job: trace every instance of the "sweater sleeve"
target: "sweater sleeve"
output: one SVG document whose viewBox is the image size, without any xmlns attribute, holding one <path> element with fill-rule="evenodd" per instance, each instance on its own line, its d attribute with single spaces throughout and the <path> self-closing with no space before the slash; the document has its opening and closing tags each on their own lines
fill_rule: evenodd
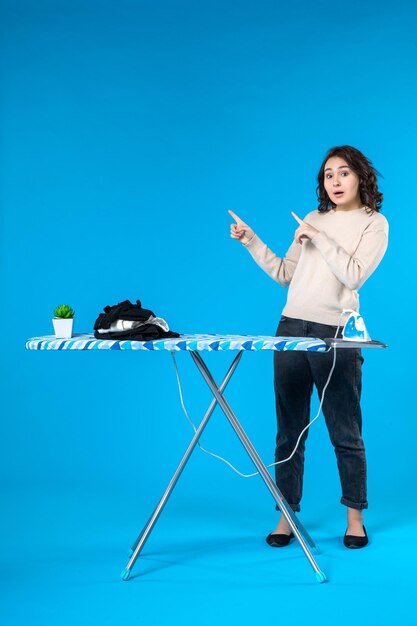
<svg viewBox="0 0 417 626">
<path fill-rule="evenodd" d="M 281 258 L 274 254 L 259 238 L 256 233 L 245 246 L 255 261 L 270 277 L 281 285 L 287 287 L 290 283 L 292 278 L 301 253 L 301 245 L 294 242 L 288 250 L 284 258 Z"/>
<path fill-rule="evenodd" d="M 355 290 L 359 289 L 376 268 L 384 256 L 388 243 L 388 230 L 380 227 L 365 229 L 361 239 L 354 253 L 351 255 L 341 246 L 322 231 L 313 237 L 311 241 L 318 250 L 334 274 L 340 282 L 350 289 Z"/>
</svg>

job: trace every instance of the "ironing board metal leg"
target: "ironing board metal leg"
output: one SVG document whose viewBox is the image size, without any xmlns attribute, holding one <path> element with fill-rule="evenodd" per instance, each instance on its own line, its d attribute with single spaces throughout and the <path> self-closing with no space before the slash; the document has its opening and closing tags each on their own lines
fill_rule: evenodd
<svg viewBox="0 0 417 626">
<path fill-rule="evenodd" d="M 221 393 L 205 363 L 201 356 L 198 352 L 190 352 L 191 355 L 203 377 L 208 385 L 231 425 L 247 452 L 272 495 L 279 508 L 301 546 L 309 562 L 316 574 L 316 577 L 319 582 L 323 582 L 327 579 L 324 574 L 320 569 L 309 549 L 300 528 L 299 520 L 294 520 L 294 514 L 280 492 L 251 442 L 233 412 L 228 403 Z"/>
<path fill-rule="evenodd" d="M 127 580 L 130 576 L 130 572 L 136 561 L 152 530 L 176 484 L 183 470 L 206 426 L 218 402 L 216 398 L 213 398 L 204 416 L 191 441 L 164 493 L 149 519 L 134 543 L 131 550 L 131 556 L 125 569 L 122 573 L 123 580 Z M 243 353 L 239 352 L 234 359 L 227 372 L 218 390 L 220 394 L 224 391 L 238 365 Z"/>
<path fill-rule="evenodd" d="M 319 552 L 318 548 L 316 544 L 302 524 L 294 512 L 288 504 L 280 491 L 276 486 L 274 482 L 273 484 L 281 499 L 285 505 L 288 513 L 291 517 L 310 546 L 314 550 L 318 553 Z M 208 376 L 209 376 L 214 386 L 216 384 L 207 366 L 200 356 L 201 361 L 201 365 Z M 252 445 L 244 430 L 239 424 L 243 435 L 251 447 Z"/>
</svg>

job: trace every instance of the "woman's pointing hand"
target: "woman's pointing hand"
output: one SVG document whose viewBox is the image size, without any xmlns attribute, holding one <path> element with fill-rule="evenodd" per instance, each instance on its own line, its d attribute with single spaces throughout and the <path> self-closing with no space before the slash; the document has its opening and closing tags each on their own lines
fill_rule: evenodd
<svg viewBox="0 0 417 626">
<path fill-rule="evenodd" d="M 254 231 L 244 222 L 232 211 L 228 209 L 228 212 L 236 222 L 235 224 L 231 224 L 230 229 L 230 234 L 231 238 L 239 240 L 243 244 L 247 244 L 254 235 Z"/>
<path fill-rule="evenodd" d="M 302 244 L 304 239 L 310 239 L 320 232 L 315 228 L 306 222 L 301 219 L 293 212 L 291 212 L 292 215 L 296 220 L 299 224 L 299 227 L 296 229 L 294 238 L 296 243 Z"/>
</svg>

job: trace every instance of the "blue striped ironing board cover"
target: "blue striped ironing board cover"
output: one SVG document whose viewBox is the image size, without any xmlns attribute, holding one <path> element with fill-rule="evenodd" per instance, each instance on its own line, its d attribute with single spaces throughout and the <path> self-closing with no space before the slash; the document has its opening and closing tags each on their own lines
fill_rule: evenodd
<svg viewBox="0 0 417 626">
<path fill-rule="evenodd" d="M 76 334 L 69 339 L 60 339 L 53 336 L 41 336 L 28 339 L 26 343 L 26 349 L 31 350 L 134 350 L 157 351 L 235 351 L 239 350 L 250 351 L 263 351 L 267 350 L 284 351 L 291 350 L 300 351 L 325 352 L 329 349 L 322 339 L 300 337 L 284 337 L 239 335 L 197 334 L 184 334 L 177 338 L 161 339 L 149 341 L 117 340 L 104 340 L 96 339 L 93 334 Z"/>
</svg>

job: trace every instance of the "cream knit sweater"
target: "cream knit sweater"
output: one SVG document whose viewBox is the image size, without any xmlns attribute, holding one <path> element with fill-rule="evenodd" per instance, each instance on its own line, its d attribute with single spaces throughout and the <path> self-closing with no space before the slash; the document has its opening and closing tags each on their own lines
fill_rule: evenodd
<svg viewBox="0 0 417 626">
<path fill-rule="evenodd" d="M 255 235 L 245 246 L 259 266 L 273 279 L 288 289 L 287 302 L 283 310 L 283 315 L 324 324 L 335 325 L 339 323 L 342 309 L 347 308 L 359 311 L 359 295 L 358 290 L 377 267 L 384 255 L 388 242 L 388 223 L 385 217 L 376 211 L 371 214 L 364 207 L 350 211 L 332 210 L 326 213 L 320 213 L 316 210 L 307 214 L 304 220 L 320 231 L 312 240 L 303 239 L 303 244 L 292 243 L 284 258 L 278 257 Z M 342 320 L 342 325 L 346 320 L 346 315 Z"/>
</svg>

